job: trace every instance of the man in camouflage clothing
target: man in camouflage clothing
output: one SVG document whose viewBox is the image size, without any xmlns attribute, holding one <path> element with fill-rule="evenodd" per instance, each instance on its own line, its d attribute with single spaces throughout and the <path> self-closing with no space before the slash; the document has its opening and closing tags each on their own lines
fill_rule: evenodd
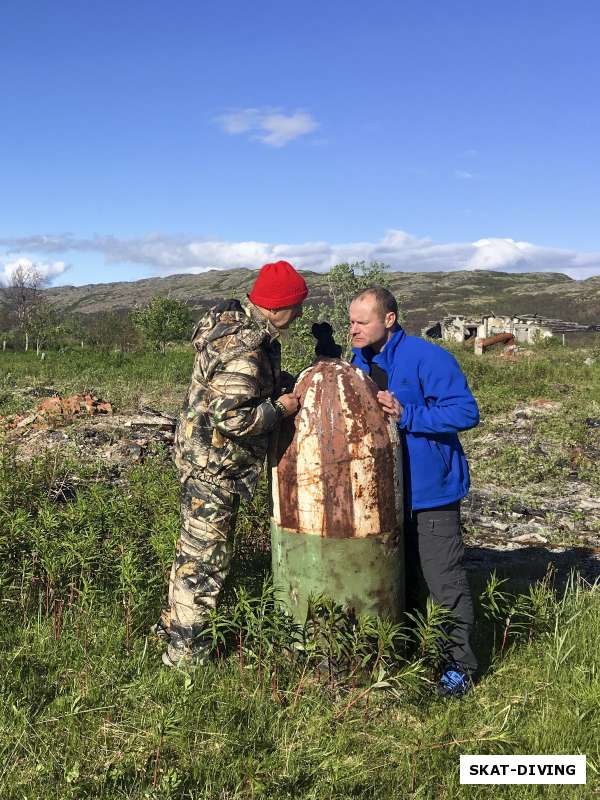
<svg viewBox="0 0 600 800">
<path fill-rule="evenodd" d="M 283 419 L 296 413 L 299 405 L 295 394 L 281 392 L 279 331 L 285 329 L 300 315 L 308 290 L 302 277 L 285 261 L 263 266 L 246 301 L 228 300 L 212 308 L 198 323 L 191 339 L 197 352 L 191 382 L 175 434 L 175 459 L 182 484 L 181 511 L 181 530 L 170 575 L 168 605 L 154 631 L 168 642 L 162 661 L 168 666 L 202 663 L 208 655 L 209 645 L 202 633 L 209 611 L 215 608 L 218 596 L 229 569 L 232 548 L 231 537 L 240 498 L 251 499 L 268 447 L 269 435 Z"/>
</svg>

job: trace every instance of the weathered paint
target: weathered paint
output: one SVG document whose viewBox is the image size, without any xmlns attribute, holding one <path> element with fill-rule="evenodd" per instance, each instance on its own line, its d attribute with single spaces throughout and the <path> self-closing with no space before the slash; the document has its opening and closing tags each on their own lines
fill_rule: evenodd
<svg viewBox="0 0 600 800">
<path fill-rule="evenodd" d="M 396 617 L 403 592 L 401 535 L 403 518 L 401 449 L 396 425 L 385 417 L 376 399 L 377 387 L 363 372 L 338 359 L 322 359 L 299 376 L 296 389 L 301 399 L 301 411 L 282 427 L 271 456 L 272 494 L 273 565 L 275 581 L 303 600 L 289 600 L 290 607 L 305 612 L 307 595 L 323 593 L 360 610 L 371 609 L 371 613 Z"/>
<path fill-rule="evenodd" d="M 324 594 L 356 613 L 383 616 L 397 621 L 404 606 L 404 562 L 401 542 L 395 534 L 374 535 L 364 538 L 342 539 L 303 535 L 282 528 L 271 522 L 274 582 L 281 602 L 300 624 L 305 622 L 309 597 Z"/>
<path fill-rule="evenodd" d="M 332 538 L 364 537 L 395 529 L 402 519 L 401 453 L 396 426 L 385 418 L 376 398 L 377 387 L 364 373 L 337 359 L 323 359 L 300 375 L 296 387 L 301 399 L 301 410 L 293 419 L 282 425 L 272 456 L 273 519 L 279 526 L 304 533 Z"/>
</svg>

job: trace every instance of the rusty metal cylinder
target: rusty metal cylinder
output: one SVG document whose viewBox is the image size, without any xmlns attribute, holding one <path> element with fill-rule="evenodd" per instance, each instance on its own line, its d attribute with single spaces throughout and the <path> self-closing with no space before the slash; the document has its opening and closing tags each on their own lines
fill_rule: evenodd
<svg viewBox="0 0 600 800">
<path fill-rule="evenodd" d="M 486 338 L 477 338 L 475 341 L 474 348 L 475 354 L 480 355 L 488 348 L 501 343 L 507 345 L 514 343 L 514 335 L 509 332 L 505 332 Z"/>
<path fill-rule="evenodd" d="M 296 388 L 302 401 L 298 415 L 282 424 L 271 454 L 272 512 L 271 523 L 274 581 L 283 602 L 298 621 L 305 621 L 309 596 L 325 595 L 357 614 L 364 613 L 398 620 L 404 605 L 404 585 L 402 454 L 396 425 L 385 417 L 376 399 L 377 387 L 365 373 L 338 359 L 322 359 L 299 376 Z"/>
</svg>

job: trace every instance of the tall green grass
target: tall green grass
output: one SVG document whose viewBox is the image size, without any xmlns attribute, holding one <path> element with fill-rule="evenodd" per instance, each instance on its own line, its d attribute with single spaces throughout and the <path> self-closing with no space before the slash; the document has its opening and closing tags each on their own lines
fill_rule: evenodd
<svg viewBox="0 0 600 800">
<path fill-rule="evenodd" d="M 269 561 L 264 489 L 242 511 L 235 544 L 237 571 L 221 610 L 213 617 L 215 662 L 189 674 L 166 670 L 160 663 L 160 644 L 147 632 L 161 605 L 178 525 L 176 476 L 169 464 L 156 459 L 132 468 L 116 481 L 107 473 L 48 458 L 22 465 L 5 447 L 0 464 L 0 675 L 0 796 L 9 800 L 108 798 L 420 798 L 488 797 L 489 788 L 458 785 L 458 758 L 461 753 L 587 753 L 589 786 L 568 788 L 568 797 L 591 797 L 598 790 L 600 702 L 600 590 L 573 579 L 564 594 L 555 594 L 550 579 L 517 598 L 493 578 L 477 608 L 491 665 L 474 691 L 460 702 L 437 699 L 429 682 L 435 675 L 434 639 L 441 629 L 433 607 L 400 628 L 368 620 L 352 621 L 325 601 L 316 602 L 307 631 L 297 630 L 273 604 L 273 591 L 264 581 Z M 565 797 L 565 787 L 494 787 L 498 797 Z"/>
<path fill-rule="evenodd" d="M 192 347 L 169 349 L 166 355 L 155 352 L 136 352 L 128 353 L 95 351 L 90 349 L 48 353 L 43 361 L 32 352 L 0 352 L 0 414 L 4 415 L 30 408 L 36 401 L 35 394 L 19 391 L 26 389 L 51 388 L 62 395 L 90 392 L 113 403 L 116 411 L 130 411 L 136 409 L 140 402 L 157 406 L 163 410 L 174 411 L 179 408 L 190 378 L 193 359 Z"/>
</svg>

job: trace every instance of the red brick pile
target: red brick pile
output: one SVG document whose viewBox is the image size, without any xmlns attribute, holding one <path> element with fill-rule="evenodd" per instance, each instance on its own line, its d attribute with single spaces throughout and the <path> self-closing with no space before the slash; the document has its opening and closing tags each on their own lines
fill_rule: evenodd
<svg viewBox="0 0 600 800">
<path fill-rule="evenodd" d="M 8 429 L 31 427 L 54 427 L 71 422 L 75 416 L 82 415 L 92 416 L 99 414 L 113 414 L 112 405 L 108 402 L 101 400 L 87 393 L 86 395 L 73 395 L 65 397 L 55 396 L 46 398 L 39 402 L 35 409 L 24 413 L 11 416 L 6 419 L 5 424 Z"/>
</svg>

